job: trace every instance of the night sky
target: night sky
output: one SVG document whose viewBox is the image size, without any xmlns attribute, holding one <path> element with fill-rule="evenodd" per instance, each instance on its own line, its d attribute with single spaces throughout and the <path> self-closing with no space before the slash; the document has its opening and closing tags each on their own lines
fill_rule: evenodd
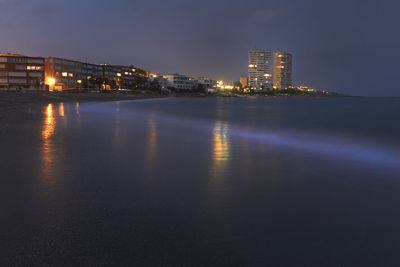
<svg viewBox="0 0 400 267">
<path fill-rule="evenodd" d="M 0 0 L 0 52 L 18 53 L 37 56 L 55 56 L 95 63 L 130 64 L 148 69 L 157 73 L 180 73 L 236 81 L 240 76 L 247 75 L 247 52 L 251 47 L 275 51 L 279 50 L 288 51 L 294 55 L 294 80 L 296 84 L 304 84 L 318 88 L 359 95 L 400 95 L 400 87 L 398 79 L 400 52 L 399 16 L 400 0 L 338 0 L 334 1 L 314 0 L 155 0 Z"/>
</svg>

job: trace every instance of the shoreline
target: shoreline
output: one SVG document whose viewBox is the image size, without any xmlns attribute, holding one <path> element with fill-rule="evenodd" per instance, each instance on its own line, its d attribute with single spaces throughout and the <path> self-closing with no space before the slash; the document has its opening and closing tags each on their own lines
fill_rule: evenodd
<svg viewBox="0 0 400 267">
<path fill-rule="evenodd" d="M 18 92 L 0 91 L 0 120 L 10 111 L 19 111 L 23 107 L 32 107 L 43 106 L 52 103 L 73 103 L 77 102 L 81 103 L 90 102 L 100 102 L 115 101 L 134 100 L 160 98 L 166 98 L 199 97 L 203 98 L 208 97 L 237 97 L 241 98 L 246 97 L 321 97 L 350 97 L 348 96 L 335 95 L 329 96 L 308 96 L 304 95 L 292 96 L 291 95 L 285 96 L 277 96 L 245 95 L 219 95 L 195 93 L 175 93 L 165 94 L 160 92 L 150 91 L 140 91 L 125 93 L 116 91 L 96 93 L 94 92 L 52 92 L 34 91 Z"/>
<path fill-rule="evenodd" d="M 163 95 L 159 93 L 153 92 L 123 94 L 119 92 L 105 93 L 77 93 L 55 92 L 38 92 L 34 91 L 32 92 L 26 91 L 28 92 L 0 92 L 0 122 L 10 122 L 22 116 L 28 112 L 28 110 L 37 109 L 45 106 L 49 104 L 68 103 L 87 103 L 115 101 L 148 99 L 169 97 L 167 95 Z"/>
</svg>

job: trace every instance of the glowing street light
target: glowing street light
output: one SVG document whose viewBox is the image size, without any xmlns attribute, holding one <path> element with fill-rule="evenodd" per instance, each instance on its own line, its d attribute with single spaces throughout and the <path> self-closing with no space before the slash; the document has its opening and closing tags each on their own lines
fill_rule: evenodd
<svg viewBox="0 0 400 267">
<path fill-rule="evenodd" d="M 56 79 L 54 78 L 49 78 L 45 79 L 47 80 L 45 84 L 49 85 L 49 91 L 53 91 L 53 88 L 56 83 Z"/>
</svg>

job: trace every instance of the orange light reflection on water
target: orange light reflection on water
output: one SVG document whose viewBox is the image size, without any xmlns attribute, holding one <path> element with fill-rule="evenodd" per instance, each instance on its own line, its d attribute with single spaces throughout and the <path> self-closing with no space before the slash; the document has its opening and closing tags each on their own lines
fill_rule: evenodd
<svg viewBox="0 0 400 267">
<path fill-rule="evenodd" d="M 157 128 L 156 124 L 153 118 L 150 118 L 149 121 L 149 129 L 148 138 L 147 157 L 147 162 L 149 167 L 152 168 L 154 167 L 156 158 L 157 156 L 157 141 L 158 137 Z"/>
<path fill-rule="evenodd" d="M 53 111 L 53 106 L 54 105 L 50 104 L 46 108 L 44 121 L 42 129 L 42 138 L 44 142 L 44 147 L 48 146 L 46 144 L 51 136 L 54 134 L 55 126 L 55 121 Z"/>
<path fill-rule="evenodd" d="M 213 152 L 213 157 L 215 162 L 227 161 L 230 157 L 230 146 L 227 134 L 229 127 L 227 123 L 217 122 L 214 127 L 214 134 L 213 145 L 214 143 Z"/>
<path fill-rule="evenodd" d="M 60 117 L 64 117 L 65 116 L 64 109 L 64 105 L 65 104 L 61 103 L 59 105 L 59 115 Z"/>
<path fill-rule="evenodd" d="M 56 123 L 55 112 L 57 110 L 52 104 L 48 104 L 45 110 L 41 133 L 42 141 L 42 146 L 41 150 L 42 154 L 42 174 L 44 178 L 49 179 L 52 175 L 54 170 L 53 167 L 55 159 L 53 139 L 56 127 Z M 58 107 L 59 116 L 64 116 L 64 107 L 62 102 Z"/>
<path fill-rule="evenodd" d="M 230 145 L 228 136 L 229 124 L 221 122 L 216 122 L 214 127 L 213 140 L 213 161 L 212 172 L 213 176 L 219 177 L 224 176 L 227 170 L 227 166 L 229 162 L 231 156 L 230 149 Z"/>
</svg>

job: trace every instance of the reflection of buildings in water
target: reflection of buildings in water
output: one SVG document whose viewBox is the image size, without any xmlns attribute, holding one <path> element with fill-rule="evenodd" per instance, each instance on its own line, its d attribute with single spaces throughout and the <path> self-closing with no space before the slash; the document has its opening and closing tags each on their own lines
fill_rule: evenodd
<svg viewBox="0 0 400 267">
<path fill-rule="evenodd" d="M 80 113 L 80 109 L 79 111 L 80 107 L 80 106 L 79 102 L 76 102 L 75 107 L 76 114 L 79 115 Z"/>
<path fill-rule="evenodd" d="M 41 133 L 43 145 L 42 143 L 42 158 L 43 166 L 42 168 L 44 176 L 47 177 L 51 174 L 52 170 L 52 165 L 54 160 L 53 149 L 53 144 L 51 138 L 55 131 L 56 122 L 54 116 L 53 105 L 49 104 L 46 109 Z M 63 106 L 60 105 L 59 111 L 63 110 Z"/>
<path fill-rule="evenodd" d="M 114 142 L 116 145 L 120 143 L 121 135 L 121 129 L 120 125 L 121 123 L 120 114 L 120 110 L 119 101 L 117 104 L 115 116 L 115 120 L 114 135 Z"/>
<path fill-rule="evenodd" d="M 158 136 L 156 123 L 152 117 L 150 117 L 149 120 L 149 128 L 148 137 L 147 156 L 147 164 L 150 168 L 154 167 L 157 155 L 157 142 Z"/>
<path fill-rule="evenodd" d="M 46 109 L 45 114 L 44 123 L 43 121 L 42 136 L 43 140 L 46 144 L 46 142 L 53 134 L 55 129 L 55 121 L 53 111 L 53 105 L 51 104 L 49 104 Z"/>
<path fill-rule="evenodd" d="M 227 123 L 217 122 L 214 127 L 214 146 L 213 150 L 214 154 L 213 157 L 215 161 L 226 161 L 228 160 L 230 156 L 229 145 L 228 137 L 227 136 L 229 127 Z"/>
<path fill-rule="evenodd" d="M 64 117 L 65 113 L 64 112 L 64 105 L 65 104 L 61 103 L 59 105 L 59 115 L 60 117 Z"/>
<path fill-rule="evenodd" d="M 213 161 L 212 174 L 218 176 L 224 175 L 226 171 L 227 165 L 230 159 L 230 145 L 228 135 L 229 126 L 228 123 L 224 123 L 219 121 L 214 125 L 213 142 Z"/>
</svg>

